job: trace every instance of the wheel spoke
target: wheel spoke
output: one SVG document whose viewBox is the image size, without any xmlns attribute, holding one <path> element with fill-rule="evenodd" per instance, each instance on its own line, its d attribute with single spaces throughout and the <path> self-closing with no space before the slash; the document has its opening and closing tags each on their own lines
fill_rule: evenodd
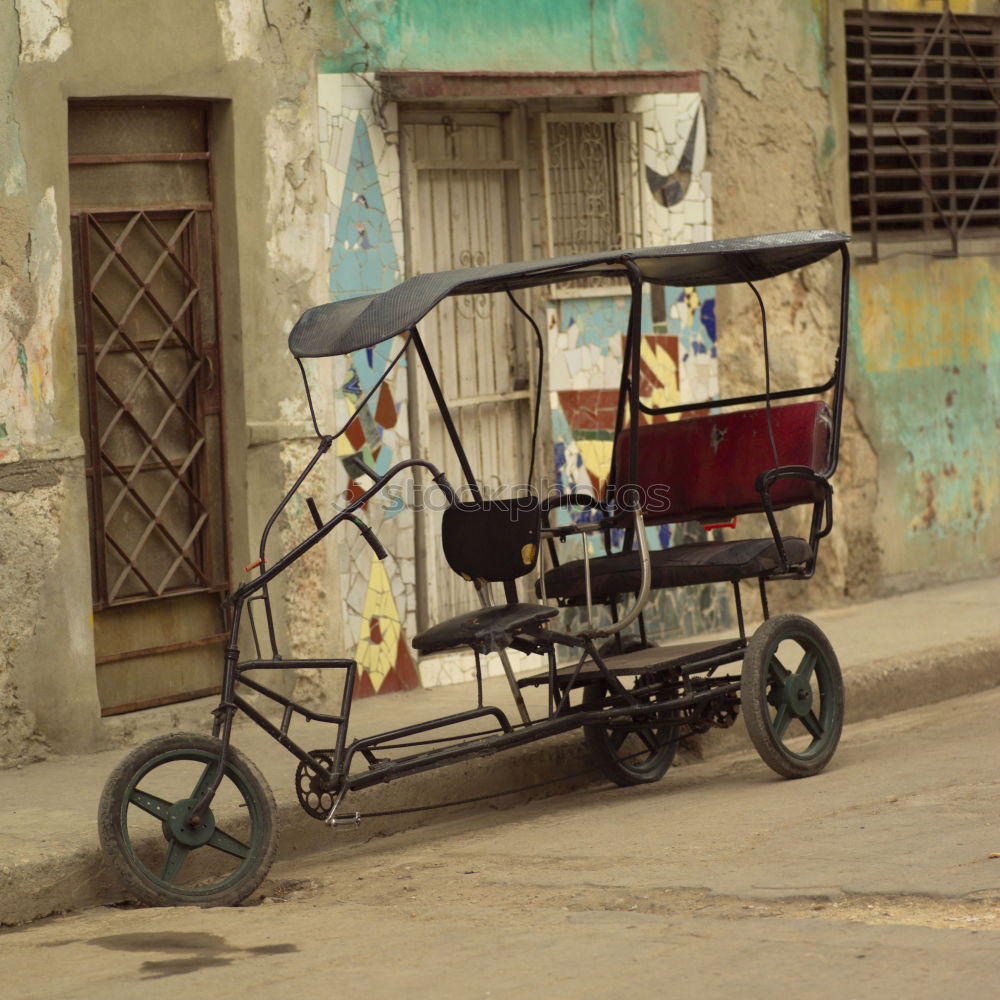
<svg viewBox="0 0 1000 1000">
<path fill-rule="evenodd" d="M 162 820 L 166 819 L 172 803 L 151 794 L 135 789 L 130 796 L 128 801 L 150 815 Z"/>
<path fill-rule="evenodd" d="M 796 677 L 806 681 L 810 681 L 818 659 L 816 651 L 810 649 L 805 651 L 801 661 L 796 670 Z"/>
<path fill-rule="evenodd" d="M 171 841 L 160 875 L 161 879 L 170 884 L 176 879 L 185 860 L 190 852 L 189 848 L 176 841 Z"/>
<path fill-rule="evenodd" d="M 819 739 L 825 734 L 825 730 L 813 712 L 811 711 L 801 718 L 803 724 L 808 731 L 814 738 Z"/>
<path fill-rule="evenodd" d="M 220 829 L 217 828 L 207 842 L 209 846 L 238 858 L 244 859 L 248 857 L 250 853 L 250 847 Z"/>
<path fill-rule="evenodd" d="M 774 676 L 777 681 L 782 682 L 789 676 L 791 672 L 783 666 L 777 656 L 772 654 L 769 665 L 769 671 Z"/>
<path fill-rule="evenodd" d="M 779 740 L 783 739 L 793 716 L 789 710 L 787 704 L 783 703 L 779 706 L 772 723 L 772 727 L 776 736 Z"/>
<path fill-rule="evenodd" d="M 612 749 L 616 752 L 620 750 L 625 740 L 629 734 L 629 730 L 622 728 L 617 728 L 609 732 L 608 742 Z"/>
<path fill-rule="evenodd" d="M 641 740 L 651 754 L 655 754 L 658 750 L 660 746 L 655 734 L 651 728 L 636 728 L 634 732 Z"/>
<path fill-rule="evenodd" d="M 208 789 L 212 782 L 218 763 L 214 762 L 207 764 L 190 797 L 196 803 Z"/>
</svg>

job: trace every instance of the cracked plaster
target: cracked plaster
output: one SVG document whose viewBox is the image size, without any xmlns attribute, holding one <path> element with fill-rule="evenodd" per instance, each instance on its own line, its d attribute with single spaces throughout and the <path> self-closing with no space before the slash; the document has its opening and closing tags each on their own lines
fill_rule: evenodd
<svg viewBox="0 0 1000 1000">
<path fill-rule="evenodd" d="M 22 63 L 54 62 L 72 46 L 72 31 L 68 23 L 70 0 L 17 0 L 15 7 L 18 16 L 20 36 L 20 47 L 19 58 Z"/>
<path fill-rule="evenodd" d="M 246 58 L 259 63 L 263 62 L 260 47 L 260 40 L 266 29 L 265 16 L 261 0 L 214 0 L 221 33 L 222 42 L 227 60 L 236 61 Z"/>
<path fill-rule="evenodd" d="M 52 364 L 52 335 L 59 327 L 63 275 L 62 244 L 58 228 L 54 189 L 50 186 L 32 211 L 29 230 L 23 237 L 24 254 L 21 275 L 17 274 L 5 255 L 0 273 L 7 278 L 0 290 L 0 315 L 5 320 L 0 329 L 0 413 L 6 414 L 0 432 L 0 463 L 17 460 L 25 449 L 36 449 L 47 441 L 54 395 Z M 15 243 L 17 227 L 7 239 Z"/>
</svg>

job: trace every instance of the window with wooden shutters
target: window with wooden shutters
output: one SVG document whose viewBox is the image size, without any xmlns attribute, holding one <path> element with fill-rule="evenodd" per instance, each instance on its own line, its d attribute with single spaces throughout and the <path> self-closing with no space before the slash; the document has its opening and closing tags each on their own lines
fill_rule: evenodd
<svg viewBox="0 0 1000 1000">
<path fill-rule="evenodd" d="M 877 12 L 865 9 L 845 12 L 850 160 L 850 197 L 854 234 L 870 238 L 874 257 L 881 239 L 947 240 L 954 254 L 964 238 L 1000 234 L 1000 18 L 956 15 L 945 2 L 940 13 Z"/>
</svg>

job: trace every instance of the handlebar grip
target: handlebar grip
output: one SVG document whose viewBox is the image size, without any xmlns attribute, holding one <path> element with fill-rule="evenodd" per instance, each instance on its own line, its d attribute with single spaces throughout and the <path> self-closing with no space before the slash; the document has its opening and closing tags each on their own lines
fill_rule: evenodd
<svg viewBox="0 0 1000 1000">
<path fill-rule="evenodd" d="M 388 553 L 377 537 L 372 529 L 358 518 L 352 516 L 348 518 L 359 530 L 366 543 L 370 546 L 380 561 L 387 558 Z"/>
</svg>

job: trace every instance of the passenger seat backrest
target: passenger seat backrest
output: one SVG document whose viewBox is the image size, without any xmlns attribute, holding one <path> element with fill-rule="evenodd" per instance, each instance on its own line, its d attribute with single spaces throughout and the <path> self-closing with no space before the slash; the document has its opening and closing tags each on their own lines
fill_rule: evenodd
<svg viewBox="0 0 1000 1000">
<path fill-rule="evenodd" d="M 766 408 L 759 408 L 639 426 L 638 473 L 632 476 L 629 467 L 629 430 L 621 431 L 616 446 L 617 483 L 623 488 L 627 483 L 638 487 L 647 524 L 687 521 L 727 521 L 740 514 L 764 512 L 761 499 L 755 485 L 758 474 L 775 466 L 768 430 Z M 805 466 L 818 473 L 828 466 L 832 427 L 831 411 L 821 400 L 771 407 L 772 426 L 781 466 Z M 819 484 L 789 477 L 776 482 L 770 491 L 775 511 L 824 499 Z"/>
</svg>

